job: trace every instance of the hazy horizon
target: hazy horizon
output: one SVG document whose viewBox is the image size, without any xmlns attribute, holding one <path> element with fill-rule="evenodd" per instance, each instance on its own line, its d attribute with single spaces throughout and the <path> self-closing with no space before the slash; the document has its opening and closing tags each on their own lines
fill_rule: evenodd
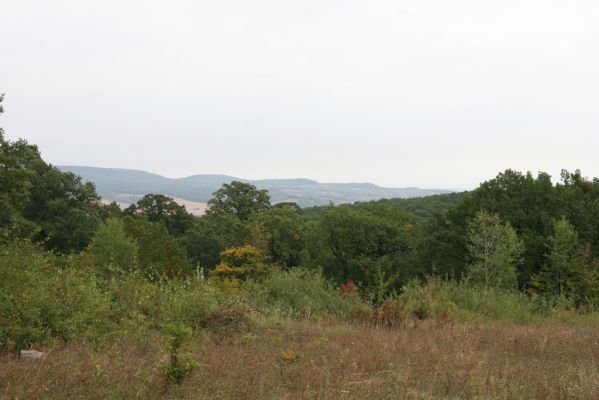
<svg viewBox="0 0 599 400">
<path fill-rule="evenodd" d="M 335 183 L 350 184 L 350 183 L 357 184 L 376 184 L 370 181 L 323 181 L 306 176 L 301 176 L 277 178 L 266 177 L 250 178 L 243 176 L 232 175 L 223 173 L 210 172 L 204 173 L 191 173 L 178 176 L 170 176 L 149 170 L 131 168 L 109 167 L 103 167 L 88 165 L 71 165 L 53 164 L 53 165 L 62 169 L 67 169 L 71 167 L 77 167 L 75 168 L 83 167 L 122 170 L 140 171 L 149 173 L 171 179 L 181 179 L 199 175 L 218 176 L 224 176 L 246 180 L 254 181 L 267 180 L 285 180 L 304 179 L 317 181 L 319 183 L 331 184 Z M 413 187 L 423 189 L 432 189 L 449 190 L 457 192 L 461 191 L 472 190 L 474 188 L 459 188 L 437 187 L 425 187 L 411 186 Z M 385 187 L 382 184 L 377 186 Z M 389 188 L 398 188 L 396 187 L 386 187 Z"/>
<path fill-rule="evenodd" d="M 300 3 L 269 0 L 204 2 L 183 0 L 170 2 L 129 0 L 104 2 L 63 0 L 52 2 L 25 0 L 4 3 L 0 17 L 0 93 L 6 93 L 0 125 L 10 140 L 21 137 L 39 146 L 43 157 L 54 165 L 78 165 L 145 170 L 168 177 L 215 173 L 248 179 L 307 178 L 325 182 L 367 182 L 387 187 L 471 189 L 506 169 L 550 173 L 557 181 L 561 169 L 581 169 L 585 176 L 599 176 L 599 163 L 596 154 L 599 143 L 599 4 L 589 0 L 577 0 L 560 4 L 535 0 L 488 2 L 469 0 L 372 1 L 310 0 Z"/>
</svg>

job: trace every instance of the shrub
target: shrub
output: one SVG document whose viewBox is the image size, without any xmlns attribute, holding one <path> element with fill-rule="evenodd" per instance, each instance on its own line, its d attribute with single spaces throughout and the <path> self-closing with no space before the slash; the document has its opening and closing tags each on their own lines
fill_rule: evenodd
<svg viewBox="0 0 599 400">
<path fill-rule="evenodd" d="M 141 328 L 160 330 L 164 323 L 178 324 L 197 329 L 205 326 L 205 321 L 211 318 L 213 313 L 217 312 L 223 300 L 217 290 L 207 281 L 198 276 L 191 277 L 181 280 L 173 280 L 165 279 L 157 281 L 149 281 L 143 278 L 142 272 L 125 275 L 122 279 L 112 281 L 109 291 L 111 300 L 111 314 L 113 319 L 125 324 L 132 321 L 131 329 Z"/>
<path fill-rule="evenodd" d="M 29 346 L 33 343 L 47 340 L 53 337 L 66 341 L 76 339 L 81 341 L 96 340 L 112 328 L 108 322 L 109 308 L 108 299 L 104 297 L 96 285 L 94 274 L 90 270 L 76 268 L 69 265 L 57 268 L 53 263 L 52 256 L 43 252 L 29 242 L 14 242 L 0 250 L 0 345 L 5 347 L 9 346 L 17 350 Z"/>
<path fill-rule="evenodd" d="M 385 301 L 380 305 L 373 308 L 372 315 L 373 322 L 384 326 L 393 327 L 397 327 L 404 321 L 406 316 L 401 303 L 397 300 L 393 299 L 390 299 Z"/>
<path fill-rule="evenodd" d="M 109 277 L 114 269 L 122 269 L 126 271 L 131 271 L 135 267 L 138 250 L 136 243 L 128 237 L 125 231 L 125 226 L 122 220 L 110 218 L 97 229 L 88 248 L 99 275 L 105 278 Z"/>
<path fill-rule="evenodd" d="M 310 318 L 315 318 L 327 315 L 335 315 L 341 317 L 348 317 L 369 308 L 356 293 L 345 295 L 340 295 L 340 290 L 336 288 L 319 273 L 298 268 L 285 271 L 276 271 L 259 284 L 252 281 L 247 282 L 244 288 L 249 301 L 257 302 L 259 306 L 272 309 L 293 316 L 300 316 Z"/>
<path fill-rule="evenodd" d="M 159 365 L 165 374 L 167 384 L 182 384 L 184 380 L 192 371 L 200 366 L 199 362 L 188 352 L 181 353 L 180 349 L 184 342 L 191 336 L 192 330 L 189 328 L 173 324 L 169 324 L 165 326 L 165 331 L 168 335 L 166 340 L 165 349 L 168 354 L 168 362 Z"/>
<path fill-rule="evenodd" d="M 407 284 L 403 289 L 401 294 L 398 299 L 399 303 L 406 314 L 421 319 L 431 318 L 451 315 L 455 313 L 456 306 L 449 298 L 449 287 L 442 281 L 435 279 L 430 279 L 425 284 L 421 284 L 417 281 L 413 281 Z"/>
</svg>

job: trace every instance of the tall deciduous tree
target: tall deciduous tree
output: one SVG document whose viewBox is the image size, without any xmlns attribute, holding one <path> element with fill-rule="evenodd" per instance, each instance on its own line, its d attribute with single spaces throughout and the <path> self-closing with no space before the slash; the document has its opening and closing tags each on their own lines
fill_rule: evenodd
<svg viewBox="0 0 599 400">
<path fill-rule="evenodd" d="M 71 173 L 65 173 L 44 162 L 36 146 L 28 144 L 25 140 L 9 141 L 5 139 L 4 132 L 0 129 L 0 240 L 5 236 L 26 236 L 44 243 L 48 248 L 62 252 L 80 251 L 86 247 L 100 222 L 100 203 L 94 185 L 88 182 L 84 184 L 79 177 Z"/>
<path fill-rule="evenodd" d="M 221 258 L 221 262 L 210 273 L 210 275 L 224 279 L 235 280 L 242 280 L 260 278 L 267 270 L 267 266 L 264 262 L 263 256 L 259 250 L 250 245 L 243 245 L 245 246 L 227 248 L 220 254 Z"/>
<path fill-rule="evenodd" d="M 502 223 L 499 215 L 482 210 L 476 213 L 475 217 L 470 222 L 468 228 L 468 246 L 471 262 L 468 269 L 469 277 L 475 282 L 482 284 L 487 289 L 491 287 L 515 288 L 517 281 L 517 265 L 522 262 L 522 254 L 524 250 L 524 246 L 514 230 L 508 223 Z"/>
<path fill-rule="evenodd" d="M 261 248 L 270 261 L 280 266 L 288 268 L 300 265 L 305 247 L 306 235 L 306 225 L 302 215 L 294 208 L 281 206 L 259 213 L 255 213 L 250 219 L 250 233 L 255 232 L 259 232 L 263 237 L 263 244 L 255 243 L 257 247 Z M 252 242 L 260 242 L 255 240 Z M 255 238 L 250 237 L 250 240 Z"/>
<path fill-rule="evenodd" d="M 238 181 L 232 181 L 231 183 L 225 184 L 218 190 L 214 193 L 213 198 L 209 200 L 207 214 L 211 215 L 224 213 L 236 216 L 239 220 L 243 222 L 247 221 L 252 213 L 263 211 L 271 208 L 270 199 L 267 190 L 259 190 L 253 185 Z"/>
<path fill-rule="evenodd" d="M 220 253 L 226 248 L 239 246 L 243 245 L 247 232 L 245 225 L 235 216 L 228 214 L 213 214 L 203 216 L 195 220 L 193 226 L 180 238 L 180 242 L 187 252 L 189 258 L 195 267 L 199 266 L 205 268 L 211 269 L 219 263 L 220 257 Z"/>
<path fill-rule="evenodd" d="M 565 290 L 567 290 L 569 297 L 576 302 L 577 307 L 584 307 L 591 310 L 596 310 L 599 305 L 599 258 L 593 256 L 591 245 L 588 243 L 579 247 L 574 261 L 573 259 L 572 267 L 569 278 L 565 283 Z"/>
<path fill-rule="evenodd" d="M 160 194 L 147 194 L 135 204 L 130 205 L 124 212 L 125 215 L 132 215 L 137 214 L 145 216 L 151 222 L 155 223 L 157 222 L 164 223 L 170 234 L 176 237 L 183 235 L 193 225 L 193 215 L 187 212 L 184 206 L 177 204 L 173 198 Z"/>
<path fill-rule="evenodd" d="M 149 277 L 154 278 L 161 276 L 173 277 L 182 276 L 191 272 L 192 268 L 190 263 L 186 256 L 185 251 L 173 237 L 168 232 L 164 224 L 149 222 L 144 216 L 128 216 L 123 219 L 125 224 L 125 229 L 128 235 L 134 239 L 139 249 L 138 254 L 138 263 L 140 267 Z"/>
<path fill-rule="evenodd" d="M 549 251 L 547 255 L 547 261 L 541 273 L 541 278 L 545 291 L 558 297 L 562 294 L 565 282 L 568 280 L 568 276 L 572 274 L 573 264 L 577 255 L 578 243 L 578 235 L 575 229 L 564 216 L 554 222 L 554 232 L 548 241 Z"/>
</svg>

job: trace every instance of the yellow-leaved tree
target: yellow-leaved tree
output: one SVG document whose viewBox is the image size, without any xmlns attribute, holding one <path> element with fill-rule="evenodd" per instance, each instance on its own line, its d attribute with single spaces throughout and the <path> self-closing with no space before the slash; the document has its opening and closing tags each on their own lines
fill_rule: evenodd
<svg viewBox="0 0 599 400">
<path fill-rule="evenodd" d="M 226 249 L 220 253 L 221 262 L 210 272 L 210 276 L 218 277 L 224 280 L 239 281 L 258 278 L 264 275 L 267 270 L 267 265 L 261 252 L 255 247 L 247 244 L 239 247 L 231 247 Z"/>
</svg>

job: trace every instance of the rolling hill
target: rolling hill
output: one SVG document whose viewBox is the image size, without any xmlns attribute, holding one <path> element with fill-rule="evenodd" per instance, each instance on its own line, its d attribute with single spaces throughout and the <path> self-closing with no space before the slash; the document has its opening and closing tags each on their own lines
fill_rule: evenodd
<svg viewBox="0 0 599 400">
<path fill-rule="evenodd" d="M 206 203 L 222 184 L 237 180 L 253 184 L 259 188 L 268 190 L 273 203 L 291 201 L 305 207 L 333 203 L 349 203 L 387 198 L 406 198 L 419 197 L 452 192 L 448 190 L 434 189 L 422 189 L 414 187 L 402 188 L 387 188 L 368 183 L 323 183 L 308 179 L 276 179 L 250 180 L 224 175 L 203 174 L 174 179 L 139 170 L 91 167 L 87 166 L 58 166 L 59 170 L 72 172 L 82 177 L 86 181 L 94 182 L 98 192 L 104 200 L 131 203 L 136 201 L 144 195 L 150 193 L 159 193 L 197 203 Z"/>
</svg>

